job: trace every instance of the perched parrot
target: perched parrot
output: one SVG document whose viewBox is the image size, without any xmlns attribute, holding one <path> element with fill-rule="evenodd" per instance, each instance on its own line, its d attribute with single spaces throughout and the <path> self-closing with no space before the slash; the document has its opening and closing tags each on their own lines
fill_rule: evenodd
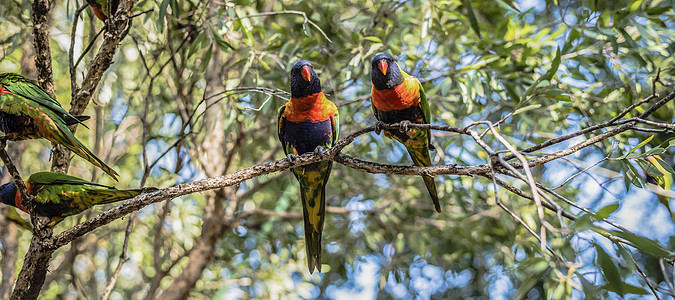
<svg viewBox="0 0 675 300">
<path fill-rule="evenodd" d="M 378 121 L 391 124 L 407 121 L 411 123 L 426 124 L 430 123 L 430 111 L 424 90 L 419 80 L 403 71 L 391 55 L 387 54 L 379 54 L 373 58 L 372 63 L 371 79 L 373 84 L 371 92 L 373 112 Z M 412 129 L 403 124 L 401 130 L 384 130 L 385 135 L 402 143 L 406 148 L 416 166 L 431 166 L 430 150 L 435 150 L 430 141 L 430 129 Z M 431 197 L 436 211 L 441 213 L 441 208 L 433 176 L 422 176 Z"/>
<path fill-rule="evenodd" d="M 7 139 L 16 141 L 28 139 L 41 138 L 63 145 L 74 153 L 100 168 L 114 179 L 117 180 L 118 173 L 97 157 L 76 138 L 67 126 L 80 123 L 89 117 L 74 116 L 69 113 L 52 97 L 33 81 L 21 75 L 12 73 L 1 73 L 0 78 L 0 130 L 5 133 Z"/>
<path fill-rule="evenodd" d="M 64 174 L 51 172 L 40 172 L 32 174 L 25 182 L 29 194 L 34 196 L 35 210 L 39 216 L 50 218 L 49 226 L 54 226 L 66 217 L 77 214 L 95 205 L 112 203 L 132 198 L 146 191 L 157 190 L 153 188 L 124 190 L 118 190 L 112 187 L 95 183 L 76 177 Z M 13 181 L 0 186 L 0 200 L 5 204 L 17 207 L 24 212 L 28 212 L 26 207 L 21 204 L 21 195 Z"/>
<path fill-rule="evenodd" d="M 278 136 L 285 153 L 291 161 L 298 155 L 309 152 L 320 152 L 335 145 L 338 135 L 338 110 L 334 103 L 327 99 L 321 91 L 320 81 L 310 62 L 302 60 L 294 65 L 290 73 L 291 91 L 291 100 L 280 108 L 278 124 Z M 302 203 L 303 207 L 304 225 L 309 270 L 312 274 L 315 268 L 321 273 L 321 239 L 325 215 L 325 188 L 331 172 L 332 161 L 323 161 L 294 168 L 292 171 L 300 185 Z"/>
<path fill-rule="evenodd" d="M 91 6 L 94 13 L 97 18 L 104 22 L 107 20 L 109 15 L 108 12 L 112 15 L 116 13 L 119 6 L 119 0 L 110 0 L 109 3 L 110 6 L 109 11 L 107 6 L 108 4 L 108 0 L 85 0 Z M 132 20 L 129 18 L 129 23 L 126 30 L 122 34 L 121 41 L 126 36 L 128 32 L 131 27 Z M 130 10 L 130 14 L 132 13 Z"/>
<path fill-rule="evenodd" d="M 108 10 L 107 6 L 108 4 L 106 0 L 85 0 L 91 6 L 93 11 L 97 18 L 101 20 L 101 21 L 105 21 L 108 17 Z M 118 8 L 119 4 L 119 0 L 111 0 L 110 3 L 111 6 L 110 9 L 111 14 L 115 14 Z"/>
</svg>

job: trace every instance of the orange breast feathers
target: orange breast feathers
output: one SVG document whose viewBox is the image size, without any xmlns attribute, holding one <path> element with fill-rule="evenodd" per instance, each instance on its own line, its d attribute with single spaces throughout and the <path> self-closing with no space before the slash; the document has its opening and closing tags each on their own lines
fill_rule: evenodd
<svg viewBox="0 0 675 300">
<path fill-rule="evenodd" d="M 15 198 L 15 204 L 17 208 L 24 212 L 29 213 L 29 212 L 25 206 L 21 205 L 22 198 L 18 186 L 17 187 Z M 29 194 L 36 195 L 32 193 L 32 192 L 30 183 L 26 181 L 24 183 Z"/>
<path fill-rule="evenodd" d="M 393 89 L 377 90 L 373 85 L 371 93 L 373 104 L 378 110 L 388 111 L 393 110 L 400 110 L 408 108 L 419 103 L 420 96 L 419 83 L 418 79 L 404 73 L 405 80 Z"/>
<path fill-rule="evenodd" d="M 321 92 L 301 98 L 291 98 L 291 100 L 285 104 L 285 109 L 283 115 L 288 121 L 295 122 L 320 122 L 328 120 L 338 113 L 337 106 L 325 97 L 325 95 Z"/>
</svg>

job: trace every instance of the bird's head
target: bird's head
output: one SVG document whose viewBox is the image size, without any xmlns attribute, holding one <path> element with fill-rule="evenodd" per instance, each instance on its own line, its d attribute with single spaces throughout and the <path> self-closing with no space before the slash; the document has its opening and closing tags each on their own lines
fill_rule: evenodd
<svg viewBox="0 0 675 300">
<path fill-rule="evenodd" d="M 371 71 L 371 79 L 373 84 L 377 90 L 391 89 L 397 86 L 403 82 L 403 77 L 400 69 L 395 59 L 390 54 L 382 53 L 374 57 L 371 63 L 372 70 Z"/>
<path fill-rule="evenodd" d="M 0 200 L 5 204 L 15 206 L 15 199 L 17 191 L 16 184 L 12 181 L 11 181 L 0 186 Z"/>
<path fill-rule="evenodd" d="M 309 61 L 303 60 L 298 62 L 292 67 L 290 75 L 291 89 L 291 98 L 300 98 L 321 92 L 321 83 L 312 65 Z"/>
</svg>

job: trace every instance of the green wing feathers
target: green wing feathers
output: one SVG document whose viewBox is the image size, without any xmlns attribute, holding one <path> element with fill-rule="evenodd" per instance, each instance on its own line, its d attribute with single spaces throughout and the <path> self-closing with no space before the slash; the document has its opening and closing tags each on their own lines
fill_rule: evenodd
<svg viewBox="0 0 675 300">
<path fill-rule="evenodd" d="M 419 104 L 421 109 L 422 110 L 425 121 L 426 124 L 430 124 L 431 120 L 430 119 L 430 109 L 428 101 L 424 90 L 420 82 L 419 84 L 420 100 Z M 425 129 L 426 133 L 428 137 L 428 142 L 429 150 L 435 150 L 435 148 L 431 143 L 431 134 L 429 129 Z"/>
<path fill-rule="evenodd" d="M 284 105 L 279 108 L 278 117 L 278 136 L 279 140 L 281 143 L 285 154 L 287 155 L 288 153 L 286 149 L 286 145 L 284 135 L 285 137 L 285 120 L 283 116 L 285 109 L 285 105 Z"/>
<path fill-rule="evenodd" d="M 0 108 L 5 113 L 24 118 L 28 125 L 21 132 L 11 132 L 17 140 L 35 138 L 44 138 L 52 142 L 63 145 L 77 155 L 85 159 L 100 168 L 114 179 L 117 180 L 118 173 L 108 166 L 81 143 L 73 134 L 67 126 L 68 123 L 72 124 L 84 121 L 87 117 L 73 116 L 60 106 L 58 102 L 32 80 L 17 74 L 3 72 L 0 76 L 0 85 L 15 96 L 9 95 L 0 97 Z"/>
<path fill-rule="evenodd" d="M 27 181 L 31 184 L 48 185 L 63 185 L 67 184 L 74 185 L 87 185 L 103 187 L 108 188 L 113 188 L 113 187 L 92 182 L 84 179 L 69 175 L 60 173 L 52 172 L 38 172 L 29 176 Z"/>
<path fill-rule="evenodd" d="M 332 117 L 330 118 L 331 122 L 332 131 L 331 144 L 332 142 L 331 147 L 336 145 L 335 144 L 337 143 L 339 135 L 339 116 L 337 113 Z"/>
<path fill-rule="evenodd" d="M 81 120 L 72 115 L 62 107 L 58 101 L 52 97 L 34 81 L 21 75 L 12 73 L 0 74 L 0 83 L 10 92 L 19 95 L 26 99 L 31 100 L 42 106 L 43 106 L 56 113 L 63 116 L 67 116 L 72 119 Z"/>
</svg>

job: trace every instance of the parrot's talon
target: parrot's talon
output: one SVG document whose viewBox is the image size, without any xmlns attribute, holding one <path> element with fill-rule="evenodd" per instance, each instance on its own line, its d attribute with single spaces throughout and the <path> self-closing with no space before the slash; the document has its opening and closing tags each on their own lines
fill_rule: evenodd
<svg viewBox="0 0 675 300">
<path fill-rule="evenodd" d="M 400 125 L 399 129 L 401 133 L 408 134 L 409 129 L 409 125 L 410 125 L 413 123 L 407 120 L 404 120 L 400 122 L 399 127 Z"/>
<path fill-rule="evenodd" d="M 327 149 L 320 145 L 315 148 L 314 153 L 316 155 L 320 155 L 322 156 L 327 154 Z"/>
<path fill-rule="evenodd" d="M 288 161 L 292 164 L 294 164 L 297 159 L 298 159 L 298 155 L 292 154 L 288 154 L 287 157 Z"/>
<path fill-rule="evenodd" d="M 377 121 L 375 125 L 375 133 L 378 135 L 380 135 L 381 131 L 382 131 L 385 124 L 385 123 L 381 121 Z"/>
</svg>

